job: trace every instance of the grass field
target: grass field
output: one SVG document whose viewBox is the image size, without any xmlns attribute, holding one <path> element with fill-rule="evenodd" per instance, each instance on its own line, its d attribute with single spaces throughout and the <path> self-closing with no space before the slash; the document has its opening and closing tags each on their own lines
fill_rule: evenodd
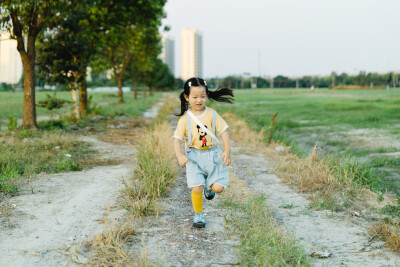
<svg viewBox="0 0 400 267">
<path fill-rule="evenodd" d="M 321 155 L 344 154 L 354 158 L 376 170 L 376 174 L 383 178 L 385 188 L 400 193 L 400 95 L 400 89 L 395 89 L 390 91 L 380 90 L 336 90 L 320 89 L 313 91 L 306 89 L 260 89 L 256 90 L 235 90 L 235 105 L 218 103 L 218 113 L 231 112 L 245 119 L 256 130 L 266 129 L 266 139 L 271 118 L 275 113 L 279 112 L 276 122 L 276 130 L 274 134 L 274 140 L 283 142 L 291 146 L 294 152 L 300 155 L 307 155 L 315 144 L 319 147 Z"/>
<path fill-rule="evenodd" d="M 125 105 L 117 105 L 118 100 L 117 93 L 89 93 L 89 96 L 92 96 L 92 104 L 102 107 L 102 115 L 115 115 L 138 116 L 150 106 L 155 103 L 160 96 L 160 93 L 156 93 L 152 96 L 149 96 L 145 98 L 140 98 L 135 101 L 133 98 L 133 93 L 125 93 L 124 96 Z M 23 92 L 0 92 L 0 122 L 8 121 L 10 113 L 14 118 L 22 118 L 23 110 L 22 108 L 23 104 Z M 57 113 L 65 114 L 65 112 L 72 112 L 72 105 L 68 104 L 67 106 L 59 111 L 55 111 L 52 115 L 46 108 L 37 107 L 37 116 L 39 117 L 44 116 L 57 115 Z M 72 100 L 71 93 L 66 91 L 58 91 L 56 94 L 57 98 Z M 54 92 L 40 92 L 36 92 L 36 103 L 42 100 L 46 99 L 46 94 L 54 95 Z"/>
</svg>

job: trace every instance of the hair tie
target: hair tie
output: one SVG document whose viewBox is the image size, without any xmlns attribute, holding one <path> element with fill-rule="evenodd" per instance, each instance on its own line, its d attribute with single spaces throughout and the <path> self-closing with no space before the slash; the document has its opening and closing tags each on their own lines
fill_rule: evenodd
<svg viewBox="0 0 400 267">
<path fill-rule="evenodd" d="M 207 82 L 205 81 L 204 80 L 204 85 L 207 86 Z"/>
<path fill-rule="evenodd" d="M 190 81 L 188 84 L 189 89 L 192 85 L 192 82 Z"/>
</svg>

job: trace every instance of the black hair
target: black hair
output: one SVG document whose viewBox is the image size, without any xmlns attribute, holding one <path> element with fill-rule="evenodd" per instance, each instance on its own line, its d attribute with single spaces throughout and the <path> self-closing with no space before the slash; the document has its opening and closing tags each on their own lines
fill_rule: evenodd
<svg viewBox="0 0 400 267">
<path fill-rule="evenodd" d="M 184 96 L 184 95 L 189 96 L 190 92 L 190 87 L 195 86 L 204 86 L 206 90 L 207 97 L 211 100 L 214 100 L 220 102 L 225 102 L 230 103 L 232 104 L 234 100 L 234 95 L 232 89 L 226 87 L 222 88 L 219 88 L 214 91 L 209 90 L 207 85 L 203 79 L 195 77 L 188 79 L 184 84 L 184 91 L 180 94 L 179 98 L 181 102 L 181 109 L 180 113 L 174 115 L 178 116 L 182 116 L 188 109 L 189 104 L 186 100 Z M 189 88 L 189 83 L 191 83 L 191 85 Z"/>
</svg>

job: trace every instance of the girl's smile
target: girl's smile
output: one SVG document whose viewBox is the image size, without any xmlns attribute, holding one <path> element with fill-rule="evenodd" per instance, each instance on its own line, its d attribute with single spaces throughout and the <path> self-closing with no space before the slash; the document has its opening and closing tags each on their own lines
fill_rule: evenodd
<svg viewBox="0 0 400 267">
<path fill-rule="evenodd" d="M 193 86 L 190 88 L 190 92 L 189 96 L 185 96 L 185 98 L 189 103 L 193 112 L 202 112 L 205 108 L 207 97 L 206 90 L 204 86 Z"/>
</svg>

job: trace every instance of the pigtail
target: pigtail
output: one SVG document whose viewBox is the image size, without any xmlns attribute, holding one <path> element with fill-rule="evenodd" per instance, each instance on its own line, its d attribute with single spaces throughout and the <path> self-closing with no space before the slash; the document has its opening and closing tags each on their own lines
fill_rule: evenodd
<svg viewBox="0 0 400 267">
<path fill-rule="evenodd" d="M 184 84 L 184 91 L 180 94 L 179 98 L 181 103 L 181 109 L 180 113 L 174 113 L 174 115 L 178 116 L 182 116 L 188 110 L 189 104 L 187 100 L 186 102 L 185 95 L 188 96 L 190 95 L 190 88 L 193 86 L 204 86 L 206 90 L 207 95 L 209 99 L 221 102 L 233 103 L 234 99 L 234 95 L 232 89 L 228 88 L 220 88 L 214 91 L 211 91 L 208 89 L 206 81 L 200 78 L 193 77 L 193 78 L 188 79 Z"/>
<path fill-rule="evenodd" d="M 214 91 L 207 90 L 208 94 L 208 98 L 219 102 L 225 102 L 230 103 L 232 104 L 234 100 L 234 95 L 232 89 L 228 88 L 220 88 Z"/>
<path fill-rule="evenodd" d="M 188 109 L 188 103 L 185 98 L 184 96 L 184 92 L 182 92 L 179 97 L 181 104 L 181 112 L 179 113 L 174 113 L 175 116 L 182 116 Z"/>
</svg>

